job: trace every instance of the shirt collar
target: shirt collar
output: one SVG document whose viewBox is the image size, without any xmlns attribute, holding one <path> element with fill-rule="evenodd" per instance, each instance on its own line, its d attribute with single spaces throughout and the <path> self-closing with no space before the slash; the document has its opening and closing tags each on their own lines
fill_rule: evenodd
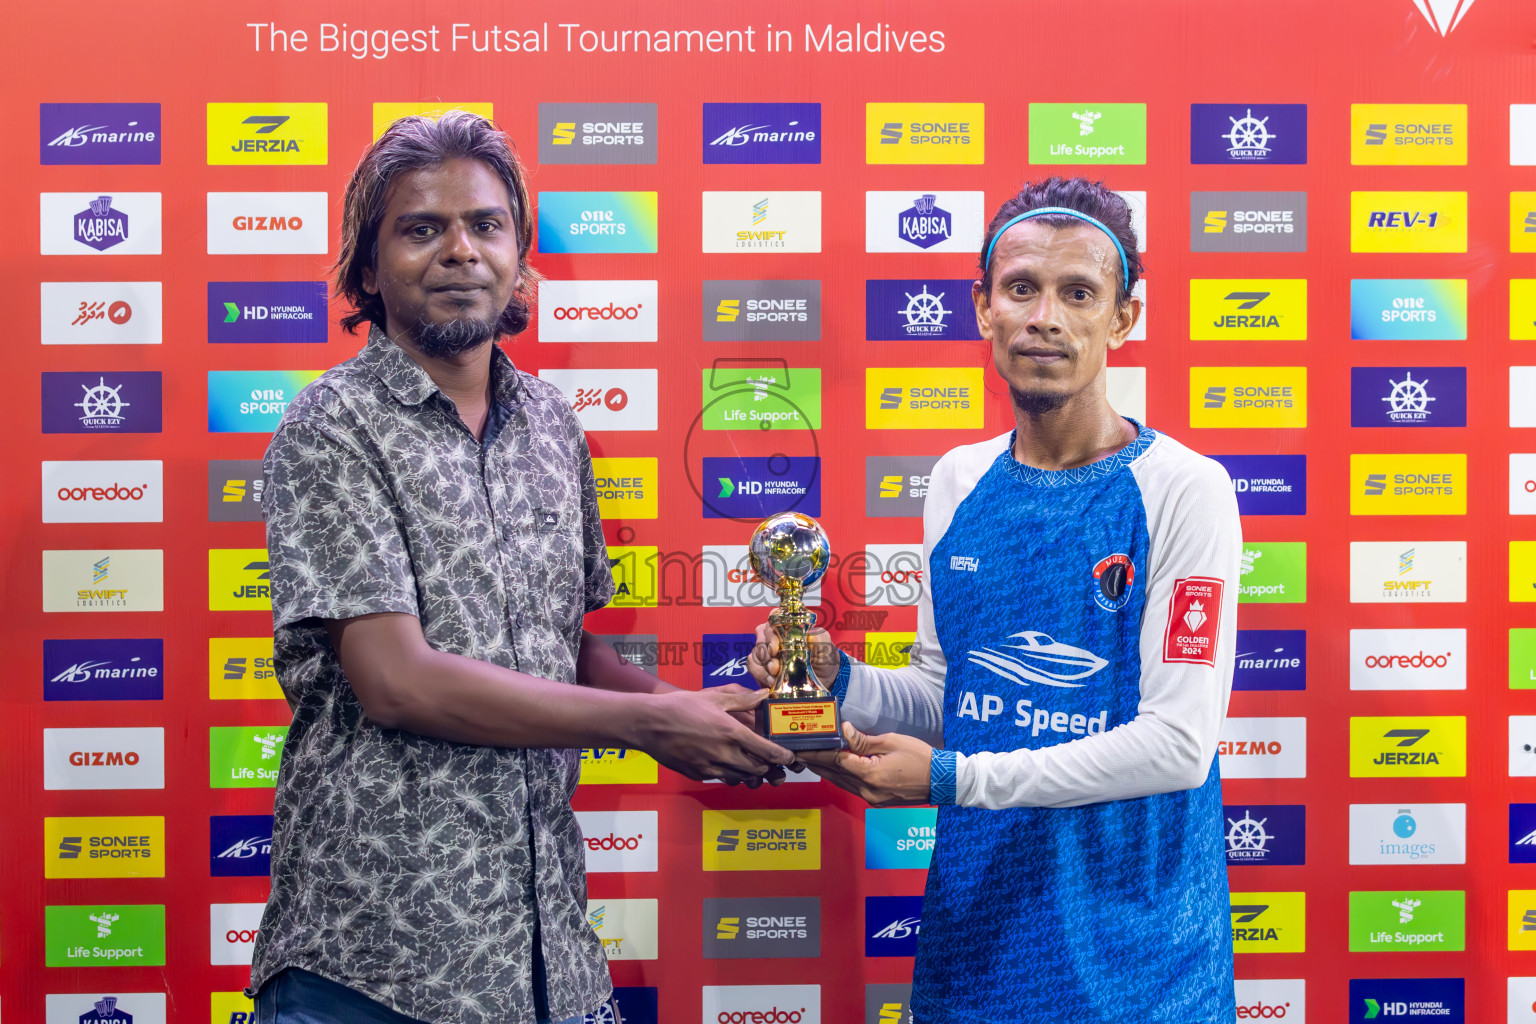
<svg viewBox="0 0 1536 1024">
<path fill-rule="evenodd" d="M 387 336 L 377 324 L 371 324 L 366 345 L 358 356 L 361 364 L 373 372 L 398 401 L 407 406 L 418 406 L 440 390 L 423 367 Z M 491 372 L 493 400 L 498 404 L 511 407 L 520 401 L 523 389 L 517 369 L 500 345 L 493 343 Z"/>
</svg>

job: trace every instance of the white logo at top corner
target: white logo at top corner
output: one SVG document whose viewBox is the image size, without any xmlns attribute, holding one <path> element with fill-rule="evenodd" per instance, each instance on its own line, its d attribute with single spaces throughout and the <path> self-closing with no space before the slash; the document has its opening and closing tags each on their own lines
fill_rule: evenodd
<svg viewBox="0 0 1536 1024">
<path fill-rule="evenodd" d="M 1011 681 L 1026 686 L 1036 682 L 1055 687 L 1074 688 L 1086 685 L 1080 681 L 1100 671 L 1109 663 L 1090 651 L 1057 641 L 1047 634 L 1039 631 L 1023 631 L 1010 635 L 1007 639 L 1021 641 L 1017 643 L 1006 643 L 969 651 L 967 657 L 970 662 Z"/>
<path fill-rule="evenodd" d="M 1208 620 L 1203 610 L 1203 605 L 1198 601 L 1194 601 L 1184 615 L 1183 620 L 1188 629 L 1192 632 L 1198 632 L 1203 624 Z"/>
<path fill-rule="evenodd" d="M 1413 0 L 1414 5 L 1434 30 L 1443 37 L 1448 35 L 1459 25 L 1476 0 Z"/>
</svg>

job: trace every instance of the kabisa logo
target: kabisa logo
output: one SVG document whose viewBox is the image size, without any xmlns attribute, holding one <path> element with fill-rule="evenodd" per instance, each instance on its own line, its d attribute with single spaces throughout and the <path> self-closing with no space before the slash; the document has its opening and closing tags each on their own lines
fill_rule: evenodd
<svg viewBox="0 0 1536 1024">
<path fill-rule="evenodd" d="M 1190 248 L 1192 252 L 1307 252 L 1307 198 L 1305 192 L 1192 192 L 1190 198 Z"/>
<path fill-rule="evenodd" d="M 653 253 L 657 251 L 657 192 L 539 192 L 537 199 L 539 252 L 544 253 Z"/>
<path fill-rule="evenodd" d="M 326 254 L 329 246 L 328 218 L 329 206 L 327 192 L 207 192 L 207 253 L 212 254 Z"/>
<path fill-rule="evenodd" d="M 949 212 L 937 206 L 935 194 L 924 194 L 915 199 L 912 206 L 898 215 L 897 237 L 921 249 L 928 249 L 952 237 L 952 222 Z"/>
<path fill-rule="evenodd" d="M 938 191 L 915 193 L 911 191 L 889 192 L 865 191 L 866 252 L 964 252 L 973 255 L 980 247 L 984 223 L 983 192 Z"/>
<path fill-rule="evenodd" d="M 1196 340 L 1305 340 L 1307 336 L 1307 281 L 1303 279 L 1238 280 L 1192 279 L 1190 283 L 1190 338 Z"/>
<path fill-rule="evenodd" d="M 266 877 L 270 875 L 274 816 L 268 815 L 217 815 L 210 817 L 209 832 L 210 874 L 214 877 Z"/>
<path fill-rule="evenodd" d="M 867 164 L 984 164 L 984 103 L 866 103 L 865 150 Z"/>
<path fill-rule="evenodd" d="M 769 457 L 749 457 L 703 458 L 703 517 L 761 520 L 780 512 L 795 511 L 812 516 L 821 515 L 821 459 L 814 456 L 792 456 L 780 454 Z"/>
<path fill-rule="evenodd" d="M 129 221 L 127 215 L 112 207 L 112 196 L 104 195 L 90 202 L 89 208 L 76 214 L 74 221 L 74 239 L 101 252 L 128 239 Z"/>
<path fill-rule="evenodd" d="M 865 493 L 866 516 L 877 518 L 921 516 L 937 456 L 866 456 Z"/>
<path fill-rule="evenodd" d="M 1306 455 L 1215 455 L 1211 457 L 1225 468 L 1232 480 L 1240 515 L 1305 515 L 1307 508 Z"/>
<path fill-rule="evenodd" d="M 42 552 L 43 574 L 43 611 L 48 612 L 122 612 L 163 610 L 163 551 L 158 549 L 79 550 L 46 550 Z"/>
<path fill-rule="evenodd" d="M 963 279 L 919 279 L 915 280 L 866 280 L 866 335 L 867 340 L 980 340 L 971 297 L 971 281 Z"/>
<path fill-rule="evenodd" d="M 1350 777 L 1464 777 L 1466 773 L 1466 718 L 1457 716 L 1421 716 L 1417 717 L 1351 717 L 1350 722 Z"/>
<path fill-rule="evenodd" d="M 1238 629 L 1232 690 L 1306 690 L 1306 630 L 1248 630 Z"/>
<path fill-rule="evenodd" d="M 1301 717 L 1228 717 L 1223 723 L 1218 748 L 1222 778 L 1306 778 L 1307 746 L 1306 719 Z"/>
<path fill-rule="evenodd" d="M 1305 832 L 1306 810 L 1305 805 L 1227 805 L 1222 809 L 1226 827 L 1225 835 L 1226 859 L 1228 866 L 1277 865 L 1299 865 L 1305 863 Z"/>
<path fill-rule="evenodd" d="M 1385 1024 L 1408 1018 L 1423 1018 L 1442 1024 L 1465 1024 L 1465 980 L 1461 978 L 1433 978 L 1412 977 L 1383 979 L 1350 979 L 1349 984 L 1349 1024 L 1365 1024 L 1370 1021 Z M 1442 12 L 1451 7 L 1457 0 L 1414 0 L 1423 9 L 1427 3 Z M 1471 4 L 1471 0 L 1460 0 L 1463 11 Z"/>
<path fill-rule="evenodd" d="M 161 106 L 157 103 L 41 103 L 39 108 L 40 142 L 40 164 L 45 165 L 157 165 L 161 163 Z"/>
<path fill-rule="evenodd" d="M 1389 890 L 1370 892 L 1350 892 L 1349 897 L 1349 950 L 1355 952 L 1414 951 L 1461 951 L 1465 949 L 1465 891 L 1415 891 Z"/>
<path fill-rule="evenodd" d="M 70 192 L 66 193 L 44 192 L 39 195 L 40 219 L 40 255 L 157 255 L 161 253 L 161 192 Z"/>
<path fill-rule="evenodd" d="M 213 433 L 250 432 L 269 434 L 276 429 L 289 404 L 301 389 L 320 376 L 321 371 L 277 370 L 265 371 L 225 371 L 209 370 L 208 375 L 208 432 Z"/>
<path fill-rule="evenodd" d="M 113 905 L 88 904 L 81 906 L 46 906 L 44 922 L 45 936 L 45 965 L 52 967 L 107 966 L 165 966 L 165 907 L 161 905 Z"/>
<path fill-rule="evenodd" d="M 751 870 L 819 870 L 821 865 L 821 813 L 819 809 L 803 810 L 703 811 L 703 870 L 710 871 Z"/>
<path fill-rule="evenodd" d="M 164 729 L 159 727 L 133 728 L 43 729 L 44 790 L 119 790 L 164 788 L 165 745 Z"/>
<path fill-rule="evenodd" d="M 41 341 L 43 345 L 134 344 L 160 344 L 162 340 L 162 282 L 93 282 L 41 282 Z"/>
<path fill-rule="evenodd" d="M 871 429 L 979 429 L 983 421 L 982 393 L 983 385 L 981 369 L 972 367 L 902 367 L 896 368 L 866 367 L 866 428 Z"/>
<path fill-rule="evenodd" d="M 1467 281 L 1463 279 L 1356 279 L 1351 281 L 1351 340 L 1465 340 L 1467 336 Z"/>
<path fill-rule="evenodd" d="M 1129 556 L 1123 553 L 1115 553 L 1098 560 L 1092 570 L 1092 577 L 1087 588 L 1092 599 L 1103 611 L 1118 612 L 1130 602 L 1136 574 L 1135 564 Z"/>
<path fill-rule="evenodd" d="M 1466 805 L 1462 803 L 1404 805 L 1400 803 L 1385 804 L 1350 804 L 1349 863 L 1360 865 L 1397 864 L 1463 864 L 1466 860 Z"/>
<path fill-rule="evenodd" d="M 42 433 L 161 433 L 161 373 L 157 371 L 128 371 L 111 373 L 43 372 L 41 378 Z"/>
<path fill-rule="evenodd" d="M 288 725 L 264 727 L 209 727 L 209 785 L 213 788 L 271 788 L 275 786 L 282 754 L 288 731 Z"/>
<path fill-rule="evenodd" d="M 1352 541 L 1350 545 L 1350 599 L 1352 603 L 1446 602 L 1461 603 L 1466 601 L 1466 541 L 1374 542 Z"/>
<path fill-rule="evenodd" d="M 1359 165 L 1467 165 L 1467 106 L 1463 104 L 1362 104 L 1351 104 L 1351 164 Z"/>
<path fill-rule="evenodd" d="M 159 639 L 44 639 L 43 644 L 43 692 L 45 701 L 105 700 L 163 700 L 163 641 Z"/>
<path fill-rule="evenodd" d="M 865 953 L 866 957 L 915 956 L 921 929 L 922 896 L 865 896 Z"/>
<path fill-rule="evenodd" d="M 865 808 L 865 867 L 869 869 L 928 869 L 936 842 L 936 808 Z"/>
<path fill-rule="evenodd" d="M 820 985 L 759 985 L 715 986 L 707 985 L 702 988 L 702 1024 L 823 1024 L 820 1012 L 821 989 Z"/>
<path fill-rule="evenodd" d="M 821 164 L 821 105 L 817 103 L 703 103 L 703 164 Z"/>
<path fill-rule="evenodd" d="M 1146 105 L 1135 103 L 1088 104 L 1030 103 L 1028 114 L 1028 137 L 1029 161 L 1033 164 L 1146 164 Z"/>
<path fill-rule="evenodd" d="M 564 164 L 656 164 L 658 156 L 657 137 L 657 105 L 653 103 L 540 103 L 538 110 L 539 163 L 543 165 Z"/>
<path fill-rule="evenodd" d="M 207 287 L 207 340 L 211 343 L 298 343 L 321 344 L 327 340 L 327 284 L 323 281 L 275 281 L 271 282 L 208 282 Z"/>
<path fill-rule="evenodd" d="M 1412 252 L 1463 253 L 1467 252 L 1467 192 L 1351 192 L 1351 252 L 1407 253 Z"/>
<path fill-rule="evenodd" d="M 1458 427 L 1466 425 L 1466 392 L 1467 372 L 1465 367 L 1358 367 L 1351 368 L 1351 427 L 1401 427 L 1434 426 Z"/>
<path fill-rule="evenodd" d="M 585 431 L 618 430 L 653 431 L 657 429 L 657 372 L 654 368 L 617 370 L 595 369 L 586 370 L 542 369 L 537 372 L 539 378 L 553 385 L 566 395 Z"/>
<path fill-rule="evenodd" d="M 328 161 L 328 109 L 325 103 L 211 103 L 207 103 L 207 164 L 212 165 L 325 165 Z"/>
<path fill-rule="evenodd" d="M 747 661 L 756 643 L 755 633 L 705 633 L 702 638 L 701 656 L 703 686 L 710 687 L 734 683 L 748 686 L 750 677 Z"/>
<path fill-rule="evenodd" d="M 1306 1024 L 1306 983 L 1304 979 L 1236 979 L 1234 984 L 1237 1005 L 1236 1018 L 1237 1022 L 1254 1021 L 1282 1021 L 1286 1024 Z"/>
<path fill-rule="evenodd" d="M 1305 952 L 1306 914 L 1306 892 L 1231 892 L 1230 907 L 1233 947 L 1235 953 L 1264 953 Z"/>
<path fill-rule="evenodd" d="M 540 342 L 653 342 L 657 340 L 658 292 L 656 281 L 599 281 L 545 280 L 538 284 L 538 334 Z"/>
<path fill-rule="evenodd" d="M 1216 367 L 1194 366 L 1190 368 L 1190 426 L 1197 427 L 1294 428 L 1307 426 L 1307 367 Z"/>
<path fill-rule="evenodd" d="M 164 877 L 165 818 L 156 817 L 45 817 L 43 844 L 46 878 L 87 878 Z"/>
<path fill-rule="evenodd" d="M 588 873 L 617 872 L 653 872 L 658 870 L 659 837 L 658 832 L 658 811 L 576 811 L 577 822 L 581 832 L 585 855 L 585 868 Z"/>
<path fill-rule="evenodd" d="M 1307 160 L 1307 108 L 1305 104 L 1191 104 L 1191 164 L 1305 164 Z"/>
<path fill-rule="evenodd" d="M 1239 601 L 1243 603 L 1304 603 L 1307 598 L 1307 548 L 1305 542 L 1246 542 L 1240 557 Z"/>
<path fill-rule="evenodd" d="M 820 280 L 767 280 L 715 281 L 705 280 L 702 289 L 702 338 L 706 341 L 815 341 L 821 339 L 822 288 Z"/>
<path fill-rule="evenodd" d="M 706 959 L 781 958 L 815 957 L 821 954 L 821 926 L 820 899 L 815 897 L 781 897 L 777 898 L 706 898 L 704 902 L 703 925 L 703 955 Z"/>
<path fill-rule="evenodd" d="M 1467 507 L 1467 456 L 1463 454 L 1351 454 L 1350 459 L 1350 511 L 1352 515 L 1465 515 Z"/>
<path fill-rule="evenodd" d="M 735 192 L 706 191 L 702 195 L 702 251 L 706 253 L 728 252 L 813 253 L 821 251 L 822 194 L 818 191 L 769 191 Z"/>
</svg>

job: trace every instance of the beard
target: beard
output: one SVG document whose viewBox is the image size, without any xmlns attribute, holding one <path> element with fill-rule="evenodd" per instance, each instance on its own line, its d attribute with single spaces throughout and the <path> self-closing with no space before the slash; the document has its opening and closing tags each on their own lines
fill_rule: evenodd
<svg viewBox="0 0 1536 1024">
<path fill-rule="evenodd" d="M 481 318 L 456 318 L 446 322 L 434 322 L 423 319 L 417 322 L 414 332 L 415 340 L 423 353 L 434 358 L 445 359 L 473 349 L 495 338 L 498 332 L 496 323 Z"/>
<path fill-rule="evenodd" d="M 1065 393 L 1050 391 L 1022 391 L 1011 386 L 1009 390 L 1013 406 L 1031 417 L 1036 417 L 1056 411 L 1063 407 L 1071 396 Z"/>
</svg>

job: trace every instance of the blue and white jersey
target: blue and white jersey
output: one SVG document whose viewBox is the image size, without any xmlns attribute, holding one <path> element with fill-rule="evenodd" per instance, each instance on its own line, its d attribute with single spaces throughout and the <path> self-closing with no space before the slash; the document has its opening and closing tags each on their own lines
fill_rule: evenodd
<svg viewBox="0 0 1536 1024">
<path fill-rule="evenodd" d="M 1135 442 L 1108 458 L 1073 471 L 1038 471 L 1015 461 L 1009 435 L 953 450 L 935 466 L 925 510 L 925 591 L 911 667 L 887 671 L 848 661 L 837 682 L 845 716 L 861 729 L 911 732 L 935 744 L 933 800 L 940 805 L 937 839 L 924 898 L 912 1004 L 916 1024 L 1041 1024 L 1138 1021 L 1142 1024 L 1227 1024 L 1235 1017 L 1229 907 L 1216 750 L 1231 685 L 1241 538 L 1233 487 L 1223 468 L 1166 436 L 1141 426 Z"/>
</svg>

